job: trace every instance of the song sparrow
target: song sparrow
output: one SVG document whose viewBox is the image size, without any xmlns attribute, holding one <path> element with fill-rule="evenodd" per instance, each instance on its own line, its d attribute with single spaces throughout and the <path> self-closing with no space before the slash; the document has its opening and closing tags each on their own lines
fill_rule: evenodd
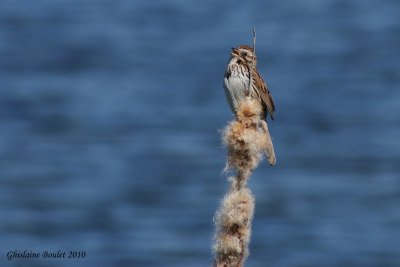
<svg viewBox="0 0 400 267">
<path fill-rule="evenodd" d="M 260 75 L 256 68 L 256 58 L 253 52 L 253 48 L 247 45 L 243 45 L 236 48 L 232 48 L 231 56 L 224 77 L 224 85 L 226 97 L 235 116 L 240 103 L 246 98 L 246 91 L 248 90 L 251 97 L 256 100 L 261 102 L 263 109 L 262 119 L 265 121 L 269 114 L 273 121 L 273 115 L 275 108 L 272 97 L 266 84 Z M 250 88 L 249 87 L 250 69 L 252 68 L 254 59 L 254 68 L 252 74 L 252 80 Z"/>
</svg>

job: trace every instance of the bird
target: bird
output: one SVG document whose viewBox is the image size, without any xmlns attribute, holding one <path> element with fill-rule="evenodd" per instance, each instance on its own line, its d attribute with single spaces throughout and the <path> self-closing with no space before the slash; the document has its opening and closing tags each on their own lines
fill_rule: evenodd
<svg viewBox="0 0 400 267">
<path fill-rule="evenodd" d="M 246 99 L 246 91 L 249 90 L 249 96 L 254 100 L 259 101 L 262 106 L 262 111 L 261 118 L 266 121 L 269 114 L 272 120 L 274 120 L 275 105 L 271 94 L 267 85 L 259 73 L 256 67 L 257 60 L 253 48 L 248 45 L 242 45 L 235 48 L 231 47 L 230 58 L 224 76 L 224 87 L 227 100 L 235 116 L 240 104 L 240 103 Z M 249 85 L 249 81 L 251 75 L 252 77 L 251 87 Z M 254 68 L 250 76 L 250 70 L 254 67 Z"/>
</svg>

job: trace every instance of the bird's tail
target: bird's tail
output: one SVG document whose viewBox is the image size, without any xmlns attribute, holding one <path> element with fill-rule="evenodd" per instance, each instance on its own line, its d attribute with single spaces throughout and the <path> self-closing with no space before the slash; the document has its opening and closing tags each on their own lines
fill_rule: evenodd
<svg viewBox="0 0 400 267">
<path fill-rule="evenodd" d="M 276 164 L 276 160 L 273 143 L 272 142 L 271 136 L 270 136 L 267 124 L 265 120 L 262 120 L 262 127 L 266 135 L 266 138 L 265 143 L 266 141 L 265 148 L 265 153 L 269 163 L 273 166 Z"/>
</svg>

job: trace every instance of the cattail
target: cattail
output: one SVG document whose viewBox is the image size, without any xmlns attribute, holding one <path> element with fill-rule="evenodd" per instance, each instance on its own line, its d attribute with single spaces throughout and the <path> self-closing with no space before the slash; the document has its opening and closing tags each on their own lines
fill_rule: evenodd
<svg viewBox="0 0 400 267">
<path fill-rule="evenodd" d="M 226 170 L 231 170 L 235 172 L 235 176 L 230 178 L 231 186 L 229 191 L 224 198 L 217 212 L 215 221 L 216 227 L 214 250 L 215 255 L 214 266 L 219 267 L 242 267 L 249 253 L 248 245 L 249 245 L 251 233 L 251 224 L 253 217 L 255 201 L 254 197 L 251 191 L 247 186 L 247 182 L 250 177 L 253 170 L 258 166 L 263 154 L 266 154 L 271 165 L 275 165 L 275 157 L 274 150 L 268 130 L 267 124 L 261 119 L 262 108 L 258 102 L 248 98 L 240 106 L 236 115 L 236 120 L 231 121 L 223 133 L 223 140 L 228 149 L 227 157 Z"/>
</svg>

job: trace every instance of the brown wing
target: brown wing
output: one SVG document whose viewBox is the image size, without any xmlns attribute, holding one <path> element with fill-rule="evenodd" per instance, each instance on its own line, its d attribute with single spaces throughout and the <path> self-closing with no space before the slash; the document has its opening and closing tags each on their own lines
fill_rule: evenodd
<svg viewBox="0 0 400 267">
<path fill-rule="evenodd" d="M 256 69 L 254 71 L 254 78 L 253 76 L 254 83 L 259 95 L 265 104 L 267 108 L 268 112 L 272 119 L 273 121 L 274 119 L 273 114 L 275 110 L 275 107 L 273 99 L 268 87 Z"/>
</svg>

